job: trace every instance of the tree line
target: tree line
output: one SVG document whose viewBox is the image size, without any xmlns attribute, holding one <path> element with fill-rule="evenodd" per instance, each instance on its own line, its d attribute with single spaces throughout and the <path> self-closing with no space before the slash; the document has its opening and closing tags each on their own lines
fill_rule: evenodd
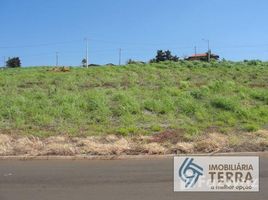
<svg viewBox="0 0 268 200">
<path fill-rule="evenodd" d="M 179 59 L 179 57 L 175 55 L 172 55 L 171 51 L 169 50 L 164 51 L 162 50 L 158 50 L 156 54 L 155 58 L 152 59 L 148 62 L 153 63 L 165 61 L 172 61 L 177 62 Z M 11 57 L 13 58 L 9 58 L 6 62 L 6 67 L 11 68 L 21 67 L 21 62 L 19 57 Z M 81 61 L 83 67 L 86 67 L 86 63 L 87 63 L 85 58 Z M 132 63 L 136 61 L 134 61 L 130 59 L 127 62 L 127 64 L 134 64 Z"/>
</svg>

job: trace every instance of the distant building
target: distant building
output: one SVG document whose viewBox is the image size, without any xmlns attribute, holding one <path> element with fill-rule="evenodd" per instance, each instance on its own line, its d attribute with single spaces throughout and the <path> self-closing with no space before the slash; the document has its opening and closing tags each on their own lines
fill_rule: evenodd
<svg viewBox="0 0 268 200">
<path fill-rule="evenodd" d="M 109 63 L 104 66 L 116 66 L 116 65 L 112 63 Z"/>
<path fill-rule="evenodd" d="M 186 59 L 186 60 L 193 61 L 195 60 L 200 61 L 208 61 L 209 56 L 208 53 L 205 53 L 201 54 L 197 54 L 190 56 L 187 58 Z M 210 59 L 214 59 L 217 60 L 219 59 L 219 55 L 214 54 L 210 54 Z"/>
<path fill-rule="evenodd" d="M 89 64 L 88 67 L 97 67 L 101 65 L 98 64 Z"/>
</svg>

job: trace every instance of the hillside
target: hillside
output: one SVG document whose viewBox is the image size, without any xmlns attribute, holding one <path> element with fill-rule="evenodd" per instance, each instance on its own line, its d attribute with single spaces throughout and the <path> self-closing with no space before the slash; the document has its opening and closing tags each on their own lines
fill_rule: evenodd
<svg viewBox="0 0 268 200">
<path fill-rule="evenodd" d="M 227 62 L 215 63 L 185 62 L 138 65 L 131 65 L 119 67 L 72 68 L 69 72 L 58 72 L 47 67 L 42 67 L 0 70 L 0 132 L 17 134 L 41 136 L 61 135 L 80 136 L 113 134 L 128 135 L 152 134 L 166 130 L 180 130 L 189 138 L 208 132 L 214 131 L 224 133 L 236 131 L 254 131 L 268 127 L 268 63 L 249 62 L 233 63 Z"/>
</svg>

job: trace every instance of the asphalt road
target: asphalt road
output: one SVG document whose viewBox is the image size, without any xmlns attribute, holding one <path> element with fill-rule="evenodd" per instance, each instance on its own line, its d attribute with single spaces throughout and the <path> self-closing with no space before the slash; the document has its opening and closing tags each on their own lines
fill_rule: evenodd
<svg viewBox="0 0 268 200">
<path fill-rule="evenodd" d="M 147 160 L 112 160 L 108 161 L 92 160 L 73 161 L 69 160 L 46 160 L 24 161 L 0 160 L 0 200 L 78 200 L 82 199 L 93 200 L 103 199 L 116 200 L 144 200 L 142 199 L 151 200 L 196 200 L 227 200 L 231 199 L 242 200 L 268 200 L 268 157 L 261 157 L 260 164 L 260 187 L 261 191 L 257 193 L 249 193 L 245 192 L 237 193 L 209 193 L 205 192 L 197 193 L 173 193 L 173 159 Z"/>
</svg>

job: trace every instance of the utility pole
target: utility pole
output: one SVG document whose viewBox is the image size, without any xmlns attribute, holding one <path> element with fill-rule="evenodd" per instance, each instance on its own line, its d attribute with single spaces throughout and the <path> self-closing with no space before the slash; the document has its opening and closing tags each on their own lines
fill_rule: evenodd
<svg viewBox="0 0 268 200">
<path fill-rule="evenodd" d="M 58 52 L 56 52 L 56 67 L 58 67 Z"/>
<path fill-rule="evenodd" d="M 4 64 L 3 67 L 6 67 L 6 57 L 4 55 L 3 60 Z"/>
<path fill-rule="evenodd" d="M 197 47 L 195 45 L 194 47 L 195 57 L 197 53 Z"/>
<path fill-rule="evenodd" d="M 210 62 L 211 56 L 210 43 L 211 42 L 207 39 L 201 39 L 206 42 L 207 42 L 208 52 L 207 53 L 208 57 L 207 61 L 208 59 L 208 62 Z"/>
<path fill-rule="evenodd" d="M 123 49 L 119 48 L 119 67 L 121 64 L 121 56 L 122 50 Z"/>
<path fill-rule="evenodd" d="M 88 38 L 87 37 L 85 38 L 86 44 L 86 66 L 88 69 Z"/>
</svg>

